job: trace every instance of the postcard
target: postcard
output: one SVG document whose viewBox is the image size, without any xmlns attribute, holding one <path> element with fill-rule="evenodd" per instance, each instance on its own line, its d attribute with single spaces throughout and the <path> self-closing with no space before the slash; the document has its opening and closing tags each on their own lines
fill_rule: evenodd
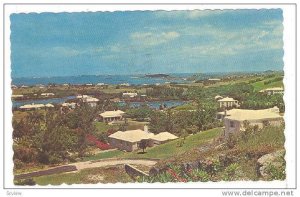
<svg viewBox="0 0 300 197">
<path fill-rule="evenodd" d="M 285 37 L 293 37 L 293 32 L 287 34 L 295 24 L 287 22 L 289 9 L 279 5 L 269 6 L 214 7 L 195 5 L 185 8 L 158 5 L 139 7 L 120 7 L 92 5 L 73 6 L 62 4 L 60 8 L 50 5 L 33 6 L 21 5 L 6 5 L 6 41 L 10 47 L 5 49 L 6 58 L 5 67 L 10 82 L 5 84 L 7 105 L 5 109 L 10 116 L 5 118 L 5 124 L 11 131 L 5 130 L 5 149 L 12 155 L 7 159 L 5 174 L 13 178 L 7 184 L 17 188 L 104 187 L 156 187 L 163 188 L 172 185 L 195 188 L 234 187 L 250 183 L 254 185 L 278 186 L 287 185 L 293 188 L 295 180 L 292 175 L 295 169 L 295 107 L 295 64 L 288 64 L 292 52 L 286 46 L 293 46 Z"/>
</svg>

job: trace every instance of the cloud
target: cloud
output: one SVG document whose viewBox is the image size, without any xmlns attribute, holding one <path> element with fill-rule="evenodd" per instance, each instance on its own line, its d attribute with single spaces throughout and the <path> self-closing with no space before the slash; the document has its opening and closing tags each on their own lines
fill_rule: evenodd
<svg viewBox="0 0 300 197">
<path fill-rule="evenodd" d="M 157 11 L 155 14 L 156 17 L 161 18 L 183 18 L 192 20 L 202 18 L 208 17 L 215 16 L 223 14 L 234 11 L 232 10 L 223 10 L 217 9 L 215 10 L 188 10 L 183 11 L 179 10 L 175 11 Z"/>
<path fill-rule="evenodd" d="M 179 33 L 174 31 L 169 31 L 171 32 L 152 33 L 154 32 L 136 32 L 131 34 L 130 37 L 133 41 L 139 44 L 141 44 L 145 46 L 154 46 L 158 45 L 174 40 L 179 37 L 180 37 L 180 35 Z"/>
<path fill-rule="evenodd" d="M 51 53 L 60 54 L 61 56 L 70 57 L 79 55 L 81 52 L 81 51 L 68 47 L 57 46 L 52 48 L 51 48 L 49 52 Z"/>
</svg>

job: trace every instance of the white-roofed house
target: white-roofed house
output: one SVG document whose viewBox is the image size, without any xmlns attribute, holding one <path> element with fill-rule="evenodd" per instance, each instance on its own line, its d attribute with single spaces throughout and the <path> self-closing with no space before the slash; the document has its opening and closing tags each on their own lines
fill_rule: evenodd
<svg viewBox="0 0 300 197">
<path fill-rule="evenodd" d="M 154 134 L 150 132 L 144 131 L 139 129 L 137 130 L 118 131 L 108 136 L 109 143 L 111 147 L 117 148 L 121 150 L 129 151 L 129 152 L 139 149 L 138 144 L 141 140 L 148 139 L 149 139 L 154 136 Z"/>
<path fill-rule="evenodd" d="M 257 125 L 261 129 L 266 121 L 267 122 L 271 125 L 275 126 L 279 126 L 282 122 L 283 121 L 283 117 L 279 114 L 279 109 L 276 107 L 273 108 L 258 110 L 234 109 L 224 117 L 225 132 L 225 136 L 227 136 L 231 133 L 237 133 L 242 130 L 244 129 L 244 121 L 248 121 L 251 126 Z"/>
<path fill-rule="evenodd" d="M 133 98 L 137 96 L 138 94 L 137 93 L 125 92 L 126 93 L 122 93 L 123 98 L 124 97 L 128 97 Z"/>
<path fill-rule="evenodd" d="M 26 104 L 22 106 L 20 106 L 20 109 L 25 110 L 31 110 L 44 108 L 46 106 L 43 104 L 37 104 L 31 103 L 33 104 Z"/>
<path fill-rule="evenodd" d="M 214 97 L 216 101 L 217 100 L 223 99 L 223 97 L 219 95 L 217 95 Z"/>
<path fill-rule="evenodd" d="M 114 111 L 106 111 L 100 114 L 99 113 L 101 121 L 106 122 L 118 121 L 123 119 L 123 115 L 126 113 L 120 110 L 116 110 Z"/>
<path fill-rule="evenodd" d="M 162 144 L 172 140 L 178 139 L 178 137 L 168 132 L 162 132 L 152 137 L 151 136 L 151 140 L 153 141 L 153 144 Z"/>
<path fill-rule="evenodd" d="M 23 95 L 13 95 L 10 97 L 15 98 L 23 98 L 25 96 Z"/>
<path fill-rule="evenodd" d="M 54 105 L 50 103 L 49 103 L 45 105 L 45 107 L 50 108 L 54 108 Z"/>
<path fill-rule="evenodd" d="M 280 87 L 276 87 L 272 88 L 269 88 L 261 90 L 260 93 L 266 93 L 267 95 L 280 94 L 284 94 L 284 88 Z"/>
<path fill-rule="evenodd" d="M 82 100 L 83 103 L 87 103 L 88 105 L 92 107 L 96 107 L 98 102 L 99 102 L 99 99 L 93 97 L 88 95 L 80 95 L 76 96 L 76 98 Z"/>
<path fill-rule="evenodd" d="M 239 107 L 239 103 L 238 100 L 233 99 L 233 98 L 226 97 L 218 100 L 219 106 L 221 108 L 225 107 L 226 108 L 227 108 Z"/>
<path fill-rule="evenodd" d="M 52 93 L 41 93 L 41 96 L 46 96 L 44 97 L 53 96 L 56 94 Z"/>
<path fill-rule="evenodd" d="M 98 102 L 99 102 L 99 99 L 91 97 L 89 97 L 85 99 L 82 101 L 88 104 L 88 105 L 92 107 L 96 107 Z"/>
</svg>

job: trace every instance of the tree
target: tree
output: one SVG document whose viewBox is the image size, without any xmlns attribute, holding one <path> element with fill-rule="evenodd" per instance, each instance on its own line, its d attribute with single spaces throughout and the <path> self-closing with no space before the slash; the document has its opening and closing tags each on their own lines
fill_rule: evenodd
<svg viewBox="0 0 300 197">
<path fill-rule="evenodd" d="M 150 122 L 149 127 L 150 131 L 156 134 L 162 132 L 166 131 L 166 120 L 167 118 L 165 113 L 164 112 L 156 111 L 155 111 L 151 114 L 150 118 Z"/>
<path fill-rule="evenodd" d="M 148 146 L 149 141 L 148 143 L 149 140 L 147 139 L 143 139 L 138 143 L 138 146 L 141 150 L 142 148 L 143 153 L 145 153 L 145 150 Z"/>
</svg>

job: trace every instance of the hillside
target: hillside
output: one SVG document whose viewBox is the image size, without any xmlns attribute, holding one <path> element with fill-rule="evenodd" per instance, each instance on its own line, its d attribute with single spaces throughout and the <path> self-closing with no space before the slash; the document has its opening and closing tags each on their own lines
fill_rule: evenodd
<svg viewBox="0 0 300 197">
<path fill-rule="evenodd" d="M 185 180 L 188 181 L 219 181 L 223 180 L 227 181 L 240 180 L 285 180 L 284 140 L 284 126 L 277 127 L 268 126 L 258 131 L 253 130 L 248 133 L 243 133 L 236 137 L 230 138 L 224 143 L 219 143 L 215 141 L 213 146 L 201 146 L 197 149 L 193 149 L 182 154 L 168 159 L 160 160 L 156 165 L 156 167 L 160 173 L 150 179 L 145 180 L 149 182 L 176 182 Z M 198 166 L 187 171 L 186 166 L 193 167 L 194 164 Z M 266 166 L 261 166 L 262 162 L 267 162 Z M 171 170 L 171 176 L 168 170 L 165 169 Z"/>
</svg>

